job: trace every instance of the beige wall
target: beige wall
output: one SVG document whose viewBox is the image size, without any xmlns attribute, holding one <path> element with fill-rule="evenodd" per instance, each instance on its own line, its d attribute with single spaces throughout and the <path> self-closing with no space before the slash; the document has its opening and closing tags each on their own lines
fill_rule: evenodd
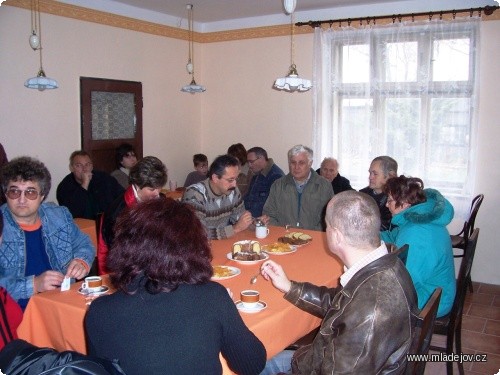
<svg viewBox="0 0 500 375">
<path fill-rule="evenodd" d="M 192 167 L 191 158 L 193 153 L 204 152 L 210 159 L 226 151 L 230 143 L 241 142 L 247 147 L 262 145 L 286 171 L 286 151 L 296 143 L 312 144 L 312 93 L 284 93 L 270 89 L 275 79 L 286 74 L 289 64 L 289 37 L 278 37 L 204 44 L 196 47 L 197 81 L 207 87 L 206 93 L 193 95 L 182 93 L 178 90 L 190 80 L 185 71 L 187 44 L 182 41 L 43 14 L 44 67 L 47 75 L 58 80 L 61 88 L 42 93 L 24 88 L 23 82 L 38 71 L 38 55 L 29 48 L 28 42 L 30 18 L 29 11 L 3 5 L 0 10 L 0 140 L 10 157 L 26 154 L 36 156 L 45 162 L 51 171 L 54 186 L 48 200 L 55 200 L 55 187 L 67 172 L 67 156 L 80 145 L 79 96 L 79 77 L 83 76 L 142 81 L 144 97 L 144 153 L 158 156 L 166 163 L 171 177 L 181 183 Z M 498 230 L 494 227 L 500 200 L 498 185 L 500 178 L 498 169 L 500 128 L 496 123 L 500 117 L 497 95 L 500 79 L 497 73 L 500 49 L 500 21 L 482 22 L 481 46 L 482 50 L 478 170 L 475 190 L 486 195 L 477 222 L 481 232 L 473 273 L 473 280 L 500 284 L 498 268 Z M 296 36 L 296 61 L 300 76 L 312 78 L 312 34 Z M 458 228 L 458 223 L 453 223 L 452 229 Z"/>
</svg>

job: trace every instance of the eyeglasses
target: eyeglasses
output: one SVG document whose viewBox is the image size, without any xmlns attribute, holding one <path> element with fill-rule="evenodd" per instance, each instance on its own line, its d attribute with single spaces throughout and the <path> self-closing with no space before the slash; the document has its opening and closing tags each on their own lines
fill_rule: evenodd
<svg viewBox="0 0 500 375">
<path fill-rule="evenodd" d="M 220 179 L 222 179 L 228 182 L 229 183 L 233 183 L 237 181 L 237 179 L 235 178 L 225 178 L 221 177 Z"/>
<path fill-rule="evenodd" d="M 7 190 L 6 195 L 9 199 L 14 200 L 20 198 L 21 194 L 24 193 L 25 198 L 29 199 L 30 200 L 34 200 L 38 198 L 39 194 L 38 190 L 32 189 L 22 190 L 15 188 L 9 188 L 11 189 Z"/>
<path fill-rule="evenodd" d="M 252 160 L 248 159 L 247 158 L 247 162 L 250 164 L 253 164 L 255 162 L 259 159 L 260 159 L 260 155 L 259 157 L 255 157 L 257 158 Z"/>
<path fill-rule="evenodd" d="M 393 202 L 395 202 L 395 200 L 389 197 L 387 199 L 387 203 L 389 204 Z"/>
<path fill-rule="evenodd" d="M 128 153 L 123 156 L 125 157 L 134 157 L 137 155 L 133 152 L 128 152 Z"/>
</svg>

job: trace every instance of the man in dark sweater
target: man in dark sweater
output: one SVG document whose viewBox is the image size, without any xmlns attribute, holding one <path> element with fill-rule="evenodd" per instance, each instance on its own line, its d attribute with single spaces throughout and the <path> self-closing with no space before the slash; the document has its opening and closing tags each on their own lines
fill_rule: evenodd
<svg viewBox="0 0 500 375">
<path fill-rule="evenodd" d="M 335 195 L 343 191 L 349 190 L 353 190 L 348 179 L 340 175 L 338 169 L 339 169 L 339 165 L 337 160 L 333 158 L 325 158 L 322 162 L 320 168 L 315 171 L 326 179 L 331 182 Z"/>
<path fill-rule="evenodd" d="M 369 174 L 369 185 L 359 191 L 370 195 L 375 200 L 379 208 L 381 217 L 381 231 L 390 229 L 389 228 L 392 217 L 392 215 L 386 206 L 387 200 L 387 196 L 384 192 L 384 188 L 387 180 L 392 177 L 396 177 L 398 165 L 394 159 L 388 156 L 379 156 L 374 158 L 370 165 Z"/>
<path fill-rule="evenodd" d="M 67 207 L 74 218 L 79 218 L 96 219 L 97 214 L 104 212 L 115 199 L 123 194 L 124 190 L 122 186 L 112 177 L 108 174 L 104 172 L 93 170 L 93 164 L 88 153 L 84 151 L 74 151 L 70 157 L 70 169 L 71 173 L 66 176 L 57 187 L 57 198 L 59 205 Z"/>
</svg>

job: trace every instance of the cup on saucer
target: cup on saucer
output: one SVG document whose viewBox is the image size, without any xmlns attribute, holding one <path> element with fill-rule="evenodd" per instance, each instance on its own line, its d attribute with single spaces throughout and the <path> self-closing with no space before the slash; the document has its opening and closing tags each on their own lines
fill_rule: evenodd
<svg viewBox="0 0 500 375">
<path fill-rule="evenodd" d="M 251 309 L 256 308 L 260 300 L 260 294 L 258 291 L 254 290 L 244 290 L 240 292 L 240 299 L 242 304 L 244 308 L 249 309 Z"/>
</svg>

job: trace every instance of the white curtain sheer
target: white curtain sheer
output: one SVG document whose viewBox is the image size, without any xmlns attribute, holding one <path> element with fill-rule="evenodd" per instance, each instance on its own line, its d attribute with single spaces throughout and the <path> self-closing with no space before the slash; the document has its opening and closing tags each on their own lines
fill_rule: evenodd
<svg viewBox="0 0 500 375">
<path fill-rule="evenodd" d="M 399 162 L 398 174 L 423 178 L 425 186 L 439 189 L 454 205 L 457 217 L 465 218 L 472 198 L 475 173 L 478 95 L 479 17 L 448 21 L 402 22 L 382 26 L 370 25 L 361 28 L 345 27 L 337 30 L 316 28 L 314 39 L 314 70 L 313 74 L 314 102 L 313 147 L 317 156 L 316 163 L 329 156 L 337 158 L 340 164 L 340 173 L 350 179 L 352 187 L 359 189 L 367 186 L 369 162 L 378 155 L 390 155 Z"/>
</svg>

